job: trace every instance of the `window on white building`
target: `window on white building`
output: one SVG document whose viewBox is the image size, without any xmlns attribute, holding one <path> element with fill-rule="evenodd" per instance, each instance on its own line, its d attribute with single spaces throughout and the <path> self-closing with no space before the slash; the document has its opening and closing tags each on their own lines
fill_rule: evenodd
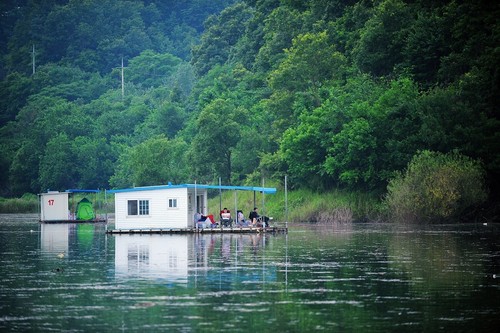
<svg viewBox="0 0 500 333">
<path fill-rule="evenodd" d="M 149 215 L 149 200 L 128 200 L 128 215 Z"/>
<path fill-rule="evenodd" d="M 168 207 L 171 208 L 177 208 L 177 200 L 176 198 L 172 198 L 168 200 Z"/>
<path fill-rule="evenodd" d="M 139 215 L 149 215 L 149 200 L 139 200 Z"/>
</svg>

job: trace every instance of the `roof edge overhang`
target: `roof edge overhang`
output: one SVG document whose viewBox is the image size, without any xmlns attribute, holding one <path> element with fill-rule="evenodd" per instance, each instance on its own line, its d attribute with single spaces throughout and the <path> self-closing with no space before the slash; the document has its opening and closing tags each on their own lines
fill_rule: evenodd
<svg viewBox="0 0 500 333">
<path fill-rule="evenodd" d="M 240 186 L 218 185 L 212 185 L 190 184 L 184 184 L 174 185 L 170 184 L 168 185 L 159 185 L 153 186 L 137 187 L 125 189 L 116 189 L 106 191 L 109 193 L 121 193 L 125 192 L 146 191 L 160 190 L 169 189 L 180 188 L 184 188 L 191 189 L 189 188 L 206 189 L 231 190 L 236 191 L 252 191 L 261 192 L 267 194 L 274 194 L 277 192 L 276 188 L 264 187 Z"/>
<path fill-rule="evenodd" d="M 53 191 L 49 190 L 46 192 L 38 194 L 38 195 L 57 194 L 79 193 L 100 193 L 101 191 L 102 190 L 94 189 L 68 189 L 64 191 Z"/>
</svg>

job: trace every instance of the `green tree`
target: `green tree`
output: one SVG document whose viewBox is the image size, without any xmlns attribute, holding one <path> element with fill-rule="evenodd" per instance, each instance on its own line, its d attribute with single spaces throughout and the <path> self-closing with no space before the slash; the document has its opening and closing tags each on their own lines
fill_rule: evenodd
<svg viewBox="0 0 500 333">
<path fill-rule="evenodd" d="M 222 65 L 228 60 L 231 50 L 236 44 L 238 40 L 243 34 L 245 30 L 246 22 L 250 19 L 251 15 L 249 7 L 243 3 L 236 3 L 236 4 L 223 10 L 219 15 L 210 16 L 205 22 L 205 33 L 202 35 L 200 44 L 193 47 L 192 54 L 192 63 L 195 70 L 196 74 L 200 76 L 205 74 L 213 67 L 217 64 Z"/>
<path fill-rule="evenodd" d="M 40 190 L 39 181 L 39 169 L 40 161 L 43 151 L 34 141 L 25 140 L 15 152 L 15 153 L 10 164 L 8 176 L 8 183 L 7 187 L 11 195 L 21 195 L 25 193 L 36 193 Z"/>
<path fill-rule="evenodd" d="M 286 51 L 286 56 L 277 69 L 271 72 L 269 79 L 270 86 L 273 90 L 269 103 L 270 110 L 276 117 L 274 128 L 280 136 L 287 128 L 294 126 L 301 114 L 307 113 L 321 105 L 323 98 L 320 93 L 322 86 L 331 81 L 343 81 L 346 70 L 345 65 L 346 60 L 344 56 L 335 50 L 335 48 L 330 42 L 327 32 L 321 32 L 316 34 L 306 34 L 298 36 L 293 42 L 293 47 Z"/>
<path fill-rule="evenodd" d="M 182 183 L 188 181 L 189 174 L 188 172 L 187 145 L 183 140 L 177 139 L 170 140 L 165 137 L 160 135 L 147 140 L 136 146 L 126 149 L 119 158 L 115 173 L 111 178 L 110 182 L 112 187 L 143 186 L 150 185 L 167 184 L 168 182 L 177 183 Z"/>
<path fill-rule="evenodd" d="M 104 138 L 93 139 L 88 137 L 79 136 L 73 141 L 71 149 L 72 153 L 75 157 L 76 185 L 79 188 L 90 188 L 94 189 L 101 188 L 101 189 L 108 188 L 109 183 L 108 182 L 114 171 L 114 163 L 117 158 L 109 145 Z"/>
<path fill-rule="evenodd" d="M 413 7 L 400 0 L 384 0 L 378 4 L 373 13 L 360 32 L 360 38 L 353 51 L 354 60 L 357 66 L 362 70 L 377 76 L 385 76 L 391 74 L 396 66 L 401 63 L 403 59 L 402 54 L 408 34 L 407 28 L 413 20 Z"/>
<path fill-rule="evenodd" d="M 126 74 L 127 80 L 137 85 L 139 84 L 145 88 L 154 87 L 164 85 L 167 80 L 175 71 L 177 66 L 181 65 L 181 59 L 177 58 L 170 54 L 159 54 L 149 50 L 147 50 L 142 52 L 139 56 L 132 58 L 129 62 Z"/>
<path fill-rule="evenodd" d="M 328 32 L 324 31 L 316 34 L 308 33 L 297 36 L 293 41 L 293 45 L 291 49 L 286 49 L 286 57 L 277 69 L 270 74 L 270 86 L 275 89 L 285 89 L 291 91 L 305 91 L 311 89 L 316 90 L 325 82 L 336 79 L 342 79 L 346 71 L 345 67 L 346 61 L 345 57 L 337 51 L 329 39 Z"/>
<path fill-rule="evenodd" d="M 192 164 L 196 175 L 207 181 L 212 181 L 220 177 L 226 183 L 231 183 L 232 163 L 232 153 L 241 136 L 239 120 L 242 114 L 242 110 L 237 109 L 231 101 L 220 99 L 216 99 L 206 106 L 202 111 L 197 121 L 197 125 L 196 134 L 193 139 L 192 146 L 193 161 L 197 162 Z"/>
<path fill-rule="evenodd" d="M 284 6 L 279 6 L 270 12 L 263 21 L 264 23 L 262 40 L 263 38 L 263 43 L 256 56 L 254 66 L 259 71 L 266 72 L 277 67 L 285 57 L 284 50 L 291 47 L 293 39 L 302 32 L 303 18 L 297 10 Z"/>
<path fill-rule="evenodd" d="M 49 140 L 44 150 L 44 154 L 41 158 L 39 171 L 40 185 L 41 189 L 62 190 L 76 187 L 78 179 L 77 174 L 77 169 L 76 156 L 74 152 L 72 142 L 65 133 L 62 133 Z"/>
<path fill-rule="evenodd" d="M 20 109 L 26 104 L 27 100 L 31 93 L 32 87 L 32 80 L 24 75 L 15 72 L 8 75 L 5 79 L 0 82 L 0 110 L 3 110 L 0 114 L 0 127 L 4 125 L 9 121 L 14 120 Z"/>
</svg>

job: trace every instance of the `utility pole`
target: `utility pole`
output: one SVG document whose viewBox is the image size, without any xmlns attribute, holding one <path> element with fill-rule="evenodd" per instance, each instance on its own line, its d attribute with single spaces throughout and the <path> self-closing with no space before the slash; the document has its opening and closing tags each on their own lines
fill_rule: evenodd
<svg viewBox="0 0 500 333">
<path fill-rule="evenodd" d="M 121 59 L 121 85 L 122 99 L 124 99 L 124 69 L 123 56 Z"/>
<path fill-rule="evenodd" d="M 35 73 L 35 46 L 33 43 L 32 48 L 32 75 L 36 74 Z"/>
</svg>

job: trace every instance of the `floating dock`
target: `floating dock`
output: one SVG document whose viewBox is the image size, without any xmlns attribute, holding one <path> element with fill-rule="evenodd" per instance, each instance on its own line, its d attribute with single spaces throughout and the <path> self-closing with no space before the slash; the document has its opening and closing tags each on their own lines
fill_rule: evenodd
<svg viewBox="0 0 500 333">
<path fill-rule="evenodd" d="M 270 227 L 262 228 L 240 227 L 218 227 L 216 228 L 173 228 L 169 229 L 165 228 L 121 229 L 111 229 L 106 231 L 106 233 L 111 234 L 201 234 L 199 233 L 207 234 L 230 233 L 271 233 L 275 234 L 288 232 L 288 228 L 284 227 Z"/>
<path fill-rule="evenodd" d="M 62 224 L 67 223 L 65 224 L 72 223 L 84 224 L 87 223 L 91 224 L 94 223 L 107 223 L 107 219 L 103 218 L 98 218 L 100 219 L 84 220 L 69 219 L 61 220 L 39 220 L 40 223 L 49 224 Z"/>
</svg>

